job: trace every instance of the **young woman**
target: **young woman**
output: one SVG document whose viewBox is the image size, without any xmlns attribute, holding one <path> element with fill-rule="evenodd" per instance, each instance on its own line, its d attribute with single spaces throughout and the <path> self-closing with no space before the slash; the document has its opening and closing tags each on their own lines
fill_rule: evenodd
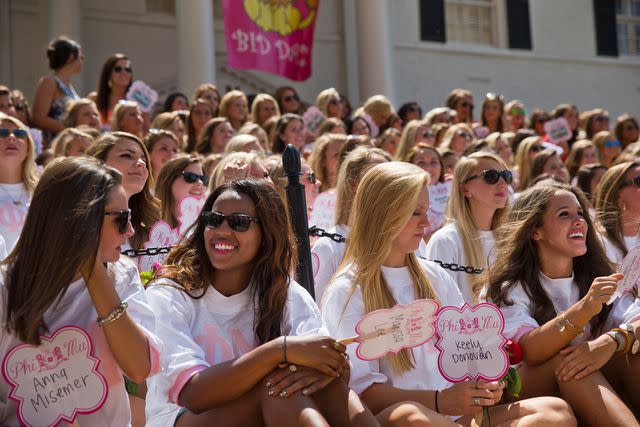
<svg viewBox="0 0 640 427">
<path fill-rule="evenodd" d="M 594 204 L 594 197 L 597 191 L 600 182 L 604 174 L 608 170 L 605 166 L 598 163 L 582 166 L 578 171 L 576 175 L 576 186 L 581 189 L 592 207 Z M 595 214 L 591 209 L 590 213 Z"/>
<path fill-rule="evenodd" d="M 75 128 L 66 128 L 53 139 L 51 146 L 51 148 L 55 157 L 65 156 L 70 157 L 80 156 L 84 155 L 89 146 L 93 143 L 93 139 L 90 135 Z"/>
<path fill-rule="evenodd" d="M 274 154 L 282 154 L 288 144 L 292 144 L 300 151 L 304 144 L 304 124 L 301 116 L 294 114 L 286 113 L 281 116 L 277 122 L 271 143 L 271 149 Z"/>
<path fill-rule="evenodd" d="M 184 154 L 176 156 L 167 162 L 159 175 L 155 189 L 155 195 L 160 199 L 161 219 L 169 223 L 172 228 L 178 227 L 181 214 L 180 209 L 180 203 L 183 198 L 190 195 L 200 198 L 204 198 L 209 181 L 209 177 L 204 174 L 199 158 Z"/>
<path fill-rule="evenodd" d="M 384 151 L 367 147 L 358 147 L 348 154 L 341 164 L 336 187 L 335 227 L 327 231 L 331 233 L 336 233 L 347 239 L 349 232 L 349 219 L 355 194 L 362 176 L 372 167 L 380 163 L 391 161 L 391 157 Z M 320 237 L 311 248 L 316 300 L 321 301 L 324 290 L 337 269 L 345 250 L 345 242 L 337 242 L 327 237 Z"/>
<path fill-rule="evenodd" d="M 13 117 L 0 113 L 0 235 L 4 237 L 5 242 L 8 252 L 13 247 L 19 236 L 28 210 L 32 195 L 38 179 L 34 161 L 34 145 L 27 127 L 18 120 Z"/>
<path fill-rule="evenodd" d="M 1 309 L 4 326 L 0 334 L 0 354 L 5 355 L 14 347 L 23 343 L 38 346 L 42 344 L 44 336 L 50 336 L 63 327 L 73 326 L 82 330 L 90 342 L 93 357 L 99 361 L 99 371 L 106 381 L 106 401 L 95 413 L 78 415 L 76 422 L 83 425 L 131 425 L 131 411 L 125 388 L 125 377 L 140 384 L 159 370 L 160 342 L 154 334 L 155 320 L 134 264 L 120 258 L 121 248 L 133 233 L 126 194 L 117 171 L 92 158 L 68 158 L 57 160 L 46 169 L 36 189 L 20 240 L 7 259 L 2 262 L 1 279 Z M 4 377 L 0 382 L 3 409 L 0 421 L 4 426 L 18 426 L 16 402 L 6 398 L 10 389 Z M 70 356 L 65 345 L 59 357 Z M 97 391 L 86 389 L 88 395 Z"/>
<path fill-rule="evenodd" d="M 608 168 L 612 166 L 617 156 L 619 156 L 622 150 L 620 141 L 617 140 L 614 133 L 607 130 L 596 133 L 593 137 L 592 141 L 597 150 L 598 162 L 608 167 Z"/>
<path fill-rule="evenodd" d="M 319 93 L 316 99 L 316 107 L 328 118 L 334 118 L 341 119 L 342 113 L 342 105 L 340 100 L 340 96 L 338 92 L 335 88 L 329 88 L 324 90 Z"/>
<path fill-rule="evenodd" d="M 209 188 L 209 192 L 213 192 L 219 185 L 241 179 L 266 179 L 271 182 L 268 171 L 265 167 L 261 156 L 255 152 L 235 152 L 227 155 L 219 161 L 212 173 Z"/>
<path fill-rule="evenodd" d="M 171 92 L 167 97 L 164 102 L 162 112 L 169 112 L 189 110 L 189 103 L 186 95 L 180 92 Z"/>
<path fill-rule="evenodd" d="M 510 167 L 512 166 L 513 162 L 513 153 L 508 142 L 506 138 L 505 133 L 494 132 L 487 136 L 486 140 L 489 146 L 493 151 L 496 154 Z"/>
<path fill-rule="evenodd" d="M 619 264 L 631 249 L 640 244 L 640 161 L 624 163 L 614 166 L 605 173 L 600 182 L 598 190 L 595 195 L 596 220 L 601 229 L 603 242 L 608 258 L 614 263 Z"/>
<path fill-rule="evenodd" d="M 338 118 L 333 117 L 324 120 L 320 125 L 317 130 L 316 134 L 317 138 L 321 137 L 323 135 L 328 133 L 348 135 L 347 134 L 346 126 L 342 120 Z"/>
<path fill-rule="evenodd" d="M 387 152 L 391 157 L 395 156 L 400 142 L 401 136 L 401 132 L 392 128 L 388 129 L 375 139 L 374 145 L 379 148 Z"/>
<path fill-rule="evenodd" d="M 543 149 L 540 137 L 536 136 L 531 136 L 524 139 L 518 144 L 515 157 L 515 165 L 513 170 L 514 178 L 514 188 L 518 191 L 522 191 L 529 187 L 531 180 L 531 168 L 535 158 Z"/>
<path fill-rule="evenodd" d="M 165 112 L 157 115 L 152 122 L 151 129 L 157 129 L 169 131 L 173 133 L 177 139 L 179 149 L 183 150 L 185 146 L 185 138 L 186 136 L 184 123 L 180 115 L 182 113 L 174 112 Z"/>
<path fill-rule="evenodd" d="M 305 199 L 309 221 L 313 209 L 315 200 L 319 194 L 322 183 L 317 177 L 315 173 L 309 165 L 307 161 L 301 158 L 300 183 L 305 187 Z M 288 184 L 288 179 L 285 175 L 284 168 L 281 156 L 274 156 L 265 160 L 264 165 L 268 171 L 270 177 L 277 189 L 284 204 L 287 205 L 286 192 L 286 187 Z"/>
<path fill-rule="evenodd" d="M 526 112 L 525 107 L 523 102 L 519 100 L 512 100 L 506 104 L 504 111 L 507 130 L 512 132 L 516 132 L 520 129 L 526 127 Z"/>
<path fill-rule="evenodd" d="M 192 102 L 187 120 L 187 147 L 186 152 L 190 153 L 195 151 L 203 128 L 212 118 L 216 117 L 216 111 L 210 102 L 202 98 L 198 98 Z"/>
<path fill-rule="evenodd" d="M 407 158 L 413 147 L 418 143 L 425 143 L 432 146 L 435 146 L 435 141 L 432 133 L 424 121 L 420 120 L 415 120 L 408 123 L 403 130 L 397 150 L 394 159 L 398 161 L 407 161 Z"/>
<path fill-rule="evenodd" d="M 322 183 L 320 190 L 321 193 L 333 189 L 336 185 L 340 160 L 340 153 L 347 139 L 346 135 L 336 134 L 325 134 L 318 139 L 315 144 L 314 149 L 309 159 L 310 166 L 315 172 L 317 177 Z"/>
<path fill-rule="evenodd" d="M 251 108 L 251 121 L 262 127 L 263 124 L 271 117 L 280 117 L 280 111 L 276 100 L 269 94 L 262 93 L 257 95 L 253 101 Z"/>
<path fill-rule="evenodd" d="M 67 103 L 63 125 L 67 128 L 75 128 L 84 125 L 100 131 L 101 127 L 100 117 L 95 103 L 91 99 L 83 98 Z"/>
<path fill-rule="evenodd" d="M 455 123 L 471 123 L 473 120 L 473 107 L 474 109 L 473 94 L 469 90 L 457 88 L 451 91 L 447 97 L 446 102 L 446 107 L 456 112 Z"/>
<path fill-rule="evenodd" d="M 572 180 L 574 179 L 580 167 L 590 164 L 594 164 L 598 162 L 595 148 L 590 140 L 579 140 L 572 144 L 569 154 L 565 163 L 567 169 Z"/>
<path fill-rule="evenodd" d="M 100 74 L 97 92 L 94 100 L 98 108 L 103 125 L 108 125 L 112 123 L 112 113 L 118 102 L 126 98 L 126 94 L 130 87 L 133 81 L 133 71 L 130 59 L 125 54 L 117 53 L 108 58 L 103 65 Z"/>
<path fill-rule="evenodd" d="M 219 109 L 219 116 L 224 117 L 230 122 L 234 131 L 237 131 L 243 124 L 249 120 L 249 116 L 248 101 L 246 95 L 241 91 L 237 90 L 233 90 L 227 93 L 221 98 Z"/>
<path fill-rule="evenodd" d="M 84 60 L 80 45 L 73 40 L 63 37 L 59 37 L 49 43 L 46 54 L 49 62 L 49 68 L 53 71 L 52 75 L 42 77 L 36 86 L 32 113 L 34 126 L 45 131 L 49 140 L 58 133 L 64 129 L 63 120 L 65 112 L 66 103 L 71 100 L 80 99 L 71 83 L 71 78 L 81 72 Z"/>
<path fill-rule="evenodd" d="M 172 250 L 160 272 L 159 277 L 147 291 L 153 310 L 173 314 L 159 325 L 158 333 L 168 346 L 163 373 L 150 380 L 147 410 L 149 424 L 156 426 L 201 426 L 210 425 L 275 426 L 296 424 L 305 426 L 376 425 L 375 419 L 348 388 L 344 378 L 348 378 L 348 363 L 343 345 L 328 337 L 314 336 L 322 332 L 322 324 L 317 307 L 308 293 L 290 278 L 296 258 L 296 246 L 286 212 L 275 188 L 267 182 L 241 180 L 217 188 L 207 199 L 200 218 L 192 228 L 193 232 Z"/>
<path fill-rule="evenodd" d="M 93 143 L 85 153 L 89 156 L 96 157 L 117 170 L 122 174 L 122 185 L 126 192 L 131 213 L 131 219 L 135 232 L 128 240 L 129 247 L 139 249 L 148 241 L 148 233 L 150 229 L 159 219 L 159 203 L 153 192 L 155 182 L 149 168 L 150 163 L 148 151 L 142 141 L 134 135 L 124 132 L 115 132 L 105 134 Z"/>
<path fill-rule="evenodd" d="M 570 181 L 569 174 L 557 152 L 552 149 L 545 149 L 536 156 L 531 167 L 531 180 L 535 180 L 539 176 L 543 174 L 548 174 L 549 176 L 556 177 L 567 183 Z"/>
<path fill-rule="evenodd" d="M 474 134 L 469 126 L 465 123 L 459 123 L 450 126 L 445 132 L 441 143 L 438 147 L 444 150 L 449 149 L 453 150 L 458 157 L 462 156 L 465 149 L 475 142 Z"/>
<path fill-rule="evenodd" d="M 263 155 L 264 151 L 257 137 L 252 135 L 246 134 L 239 134 L 234 136 L 229 140 L 225 146 L 224 153 L 227 154 L 235 152 L 255 152 Z"/>
<path fill-rule="evenodd" d="M 218 111 L 222 96 L 218 88 L 214 84 L 210 83 L 203 83 L 196 89 L 192 97 L 193 102 L 199 99 L 203 99 L 211 105 L 213 109 L 213 117 L 218 116 Z"/>
<path fill-rule="evenodd" d="M 208 121 L 201 130 L 195 150 L 198 153 L 203 155 L 224 153 L 227 142 L 235 135 L 235 131 L 230 121 L 224 117 L 217 117 Z"/>
<path fill-rule="evenodd" d="M 284 86 L 277 88 L 273 96 L 276 100 L 278 104 L 280 112 L 283 115 L 287 113 L 298 114 L 302 114 L 302 104 L 299 96 L 294 88 L 287 86 Z"/>
<path fill-rule="evenodd" d="M 154 181 L 157 181 L 158 176 L 164 165 L 172 158 L 178 154 L 180 145 L 176 136 L 170 131 L 153 128 L 151 128 L 144 141 L 146 149 L 149 154 L 150 164 Z"/>
<path fill-rule="evenodd" d="M 121 131 L 132 134 L 139 138 L 143 138 L 145 133 L 144 118 L 137 102 L 122 100 L 118 102 L 113 110 L 111 128 L 113 132 Z"/>
<path fill-rule="evenodd" d="M 481 116 L 480 125 L 488 128 L 490 133 L 497 132 L 501 132 L 505 131 L 504 118 L 504 100 L 502 96 L 494 93 L 487 93 L 481 107 Z"/>
<path fill-rule="evenodd" d="M 639 141 L 640 133 L 638 122 L 635 117 L 629 114 L 623 114 L 617 118 L 614 130 L 616 137 L 621 143 L 623 149 L 624 149 L 631 144 Z"/>
<path fill-rule="evenodd" d="M 502 223 L 508 204 L 508 187 L 512 181 L 512 176 L 502 159 L 493 153 L 479 152 L 459 160 L 454 171 L 450 194 L 446 209 L 446 225 L 432 235 L 427 245 L 426 258 L 443 263 L 471 267 L 479 270 L 487 268 L 494 260 L 493 248 L 495 243 L 494 233 Z M 448 269 L 447 271 L 459 288 L 465 301 L 471 304 L 476 303 L 479 290 L 475 285 L 481 284 L 477 279 L 478 274 Z"/>
<path fill-rule="evenodd" d="M 325 292 L 322 304 L 323 319 L 331 334 L 342 339 L 353 336 L 356 324 L 365 314 L 378 309 L 388 309 L 397 304 L 408 304 L 418 299 L 433 299 L 444 305 L 460 306 L 465 302 L 452 279 L 435 263 L 417 258 L 414 253 L 422 240 L 423 232 L 428 223 L 426 216 L 429 203 L 427 186 L 429 182 L 428 174 L 416 166 L 405 163 L 393 162 L 374 166 L 364 176 L 357 191 L 350 220 L 351 229 L 344 258 L 337 273 Z M 372 362 L 360 360 L 355 354 L 355 346 L 348 347 L 352 368 L 350 384 L 376 416 L 382 425 L 389 426 L 431 425 L 435 426 L 474 425 L 473 416 L 485 407 L 490 407 L 491 418 L 496 425 L 511 423 L 557 422 L 563 425 L 576 425 L 570 410 L 560 399 L 548 398 L 518 402 L 518 404 L 493 406 L 500 401 L 504 385 L 497 381 L 466 381 L 456 384 L 449 384 L 435 368 L 439 353 L 434 346 L 435 339 L 411 350 L 405 349 Z M 454 416 L 455 423 L 448 416 Z"/>
<path fill-rule="evenodd" d="M 351 122 L 349 128 L 349 135 L 360 135 L 371 136 L 371 128 L 364 116 L 356 116 Z"/>
<path fill-rule="evenodd" d="M 501 228 L 495 264 L 484 277 L 488 284 L 488 299 L 500 306 L 506 320 L 505 335 L 522 346 L 525 364 L 519 369 L 523 386 L 521 396 L 559 395 L 570 403 L 578 418 L 588 425 L 610 425 L 639 426 L 631 407 L 637 415 L 640 406 L 640 388 L 636 380 L 640 370 L 640 357 L 630 354 L 640 323 L 640 303 L 635 292 L 626 293 L 610 305 L 606 304 L 623 276 L 612 269 L 587 213 L 588 205 L 581 191 L 566 184 L 547 182 L 531 187 L 517 198 L 506 221 Z"/>
<path fill-rule="evenodd" d="M 260 126 L 255 123 L 251 122 L 247 122 L 239 129 L 238 134 L 245 134 L 255 136 L 258 140 L 263 152 L 269 151 L 269 140 L 266 131 Z"/>
</svg>

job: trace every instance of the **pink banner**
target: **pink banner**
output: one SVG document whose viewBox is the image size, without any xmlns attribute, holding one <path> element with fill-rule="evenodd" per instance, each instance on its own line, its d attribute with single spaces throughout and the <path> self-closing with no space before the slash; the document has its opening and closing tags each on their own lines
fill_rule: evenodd
<svg viewBox="0 0 640 427">
<path fill-rule="evenodd" d="M 223 0 L 225 34 L 229 67 L 239 69 L 255 69 L 283 76 L 296 81 L 306 80 L 311 74 L 311 60 L 313 41 L 313 35 L 319 0 Z"/>
</svg>

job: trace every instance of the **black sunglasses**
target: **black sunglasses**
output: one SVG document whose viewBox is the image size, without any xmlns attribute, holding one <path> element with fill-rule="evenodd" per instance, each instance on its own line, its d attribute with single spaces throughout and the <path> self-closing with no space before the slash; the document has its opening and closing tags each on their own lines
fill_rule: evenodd
<svg viewBox="0 0 640 427">
<path fill-rule="evenodd" d="M 306 175 L 309 181 L 312 185 L 315 185 L 317 182 L 317 178 L 314 172 L 310 172 L 307 174 Z"/>
<path fill-rule="evenodd" d="M 624 181 L 621 183 L 621 187 L 625 187 L 627 186 L 634 185 L 639 188 L 640 188 L 640 175 L 626 181 Z"/>
<path fill-rule="evenodd" d="M 509 186 L 513 180 L 513 176 L 510 170 L 504 170 L 500 172 L 496 170 L 492 169 L 488 169 L 483 171 L 476 175 L 471 176 L 464 181 L 466 183 L 474 179 L 479 177 L 483 177 L 485 182 L 490 185 L 496 184 L 499 180 L 501 176 Z"/>
<path fill-rule="evenodd" d="M 340 104 L 340 100 L 335 98 L 331 99 L 328 103 L 331 105 L 336 105 Z"/>
<path fill-rule="evenodd" d="M 201 175 L 191 172 L 186 171 L 182 171 L 181 173 L 185 181 L 185 182 L 190 183 L 190 184 L 195 183 L 199 180 L 202 181 L 203 186 L 207 186 L 209 182 L 210 178 L 209 177 L 205 175 Z"/>
<path fill-rule="evenodd" d="M 245 214 L 237 214 L 225 215 L 218 212 L 204 212 L 200 215 L 206 227 L 216 229 L 220 227 L 224 221 L 226 219 L 229 226 L 233 231 L 244 232 L 248 230 L 252 222 L 259 223 L 259 219 Z"/>
<path fill-rule="evenodd" d="M 116 220 L 117 220 L 120 234 L 124 234 L 126 231 L 129 223 L 131 219 L 131 209 L 116 211 L 108 211 L 103 214 L 106 216 L 116 216 Z"/>
<path fill-rule="evenodd" d="M 119 66 L 115 66 L 113 69 L 113 71 L 118 72 L 126 71 L 128 73 L 132 73 L 132 71 L 133 71 L 131 66 L 125 67 Z"/>
<path fill-rule="evenodd" d="M 10 129 L 6 128 L 0 128 L 0 137 L 2 138 L 6 138 L 12 135 L 16 138 L 19 139 L 28 139 L 28 132 L 22 129 L 14 129 L 12 132 Z"/>
<path fill-rule="evenodd" d="M 289 102 L 293 100 L 299 101 L 299 97 L 296 95 L 287 95 L 289 96 L 284 96 L 283 99 L 285 102 Z"/>
<path fill-rule="evenodd" d="M 543 150 L 543 147 L 538 145 L 532 145 L 529 150 L 529 151 L 534 152 L 539 152 Z"/>
</svg>

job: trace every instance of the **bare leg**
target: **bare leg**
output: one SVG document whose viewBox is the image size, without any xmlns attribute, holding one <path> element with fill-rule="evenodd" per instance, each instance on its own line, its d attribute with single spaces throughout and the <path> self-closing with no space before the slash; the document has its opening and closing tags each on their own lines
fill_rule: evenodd
<svg viewBox="0 0 640 427">
<path fill-rule="evenodd" d="M 375 416 L 382 427 L 455 427 L 457 424 L 452 421 L 449 417 L 439 414 L 419 403 L 409 401 L 396 404 L 385 409 Z"/>
<path fill-rule="evenodd" d="M 325 416 L 331 426 L 379 426 L 379 424 L 371 412 L 361 401 L 357 394 L 353 391 L 340 379 L 335 379 L 329 385 L 315 393 L 311 396 L 320 410 Z"/>
<path fill-rule="evenodd" d="M 561 399 L 552 397 L 539 397 L 541 398 L 528 399 L 514 403 L 501 405 L 490 408 L 490 414 L 492 425 L 501 426 L 515 426 L 522 427 L 527 426 L 550 427 L 555 426 L 572 427 L 578 424 L 569 405 Z M 456 421 L 464 426 L 478 426 L 472 416 L 466 416 Z"/>
<path fill-rule="evenodd" d="M 601 370 L 603 374 L 626 403 L 635 412 L 636 416 L 640 416 L 640 384 L 637 380 L 640 374 L 640 356 L 636 355 L 630 355 L 627 357 L 617 352 Z"/>
</svg>

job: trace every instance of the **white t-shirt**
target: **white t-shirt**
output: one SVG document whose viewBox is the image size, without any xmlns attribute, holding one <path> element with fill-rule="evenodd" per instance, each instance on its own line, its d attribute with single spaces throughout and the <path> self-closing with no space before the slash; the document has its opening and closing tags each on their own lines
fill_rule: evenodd
<svg viewBox="0 0 640 427">
<path fill-rule="evenodd" d="M 31 196 L 22 182 L 17 184 L 0 184 L 0 235 L 4 237 L 8 252 L 10 252 L 14 246 L 20 235 L 28 209 L 31 200 Z"/>
<path fill-rule="evenodd" d="M 522 285 L 518 284 L 509 292 L 508 297 L 514 304 L 510 306 L 503 305 L 500 308 L 505 318 L 505 327 L 504 336 L 518 342 L 521 336 L 540 326 L 534 318 L 533 313 L 533 306 Z M 567 278 L 551 279 L 540 272 L 540 282 L 553 304 L 557 314 L 568 309 L 579 301 L 579 290 L 573 276 Z M 627 293 L 615 301 L 602 331 L 607 331 L 625 322 L 631 322 L 640 316 L 640 300 L 635 297 L 631 293 Z M 571 344 L 578 344 L 593 338 L 591 331 L 590 324 L 587 324 L 582 336 L 577 336 Z"/>
<path fill-rule="evenodd" d="M 147 425 L 172 427 L 181 408 L 177 404 L 181 390 L 193 375 L 209 367 L 238 357 L 257 347 L 254 331 L 254 311 L 250 286 L 241 293 L 227 297 L 218 292 L 215 288 L 209 287 L 202 298 L 196 299 L 176 287 L 176 283 L 164 278 L 148 288 L 147 294 L 152 307 L 159 319 L 158 334 L 165 343 L 166 352 L 163 356 L 163 372 L 148 380 L 148 391 L 146 399 L 146 409 Z M 323 327 L 319 309 L 307 291 L 292 279 L 288 290 L 281 331 L 283 335 L 327 334 Z"/>
<path fill-rule="evenodd" d="M 432 235 L 426 246 L 426 258 L 430 260 L 438 260 L 444 263 L 453 263 L 465 266 L 470 266 L 467 262 L 462 239 L 455 223 L 448 223 L 443 227 Z M 456 272 L 446 269 L 447 272 L 458 286 L 466 302 L 470 304 L 474 304 L 474 294 L 469 279 L 470 274 L 463 272 Z M 490 265 L 495 261 L 495 240 L 492 231 L 479 231 L 479 236 L 482 247 Z M 486 268 L 487 265 L 474 266 L 471 267 Z"/>
<path fill-rule="evenodd" d="M 100 360 L 99 370 L 106 379 L 108 386 L 108 393 L 106 401 L 98 411 L 91 414 L 79 415 L 77 420 L 80 425 L 93 426 L 131 426 L 130 406 L 123 375 L 109 348 L 104 332 L 96 323 L 97 314 L 83 278 L 70 284 L 58 305 L 50 307 L 45 313 L 44 320 L 51 334 L 64 326 L 76 326 L 89 335 L 93 345 L 93 356 Z M 136 268 L 130 261 L 123 259 L 110 265 L 110 272 L 114 278 L 114 286 L 122 301 L 128 303 L 127 313 L 134 319 L 147 337 L 151 355 L 151 373 L 154 374 L 160 370 L 160 355 L 162 351 L 162 344 L 155 334 L 156 319 L 149 305 Z M 3 376 L 0 380 L 0 424 L 8 426 L 18 426 L 16 402 L 8 397 L 10 388 Z M 2 273 L 0 315 L 4 323 L 0 332 L 0 352 L 4 357 L 12 348 L 23 343 L 17 337 L 6 332 L 4 321 L 6 315 L 7 291 Z"/>
<path fill-rule="evenodd" d="M 600 234 L 601 240 L 605 249 L 606 254 L 610 261 L 616 264 L 620 264 L 624 258 L 623 252 L 615 246 L 604 234 Z M 623 239 L 625 246 L 628 251 L 640 244 L 640 234 L 634 236 L 624 236 Z"/>
<path fill-rule="evenodd" d="M 350 357 L 351 369 L 350 387 L 360 394 L 374 383 L 388 383 L 397 388 L 412 390 L 429 390 L 446 388 L 450 385 L 441 375 L 436 367 L 439 353 L 434 345 L 435 337 L 423 345 L 412 349 L 415 360 L 415 369 L 399 376 L 394 373 L 387 360 L 365 361 L 358 359 L 355 353 L 356 345 L 348 345 L 347 350 Z M 366 313 L 359 285 L 351 296 L 353 273 L 350 269 L 341 272 L 326 290 L 322 303 L 322 313 L 324 322 L 332 337 L 339 339 L 354 337 L 355 327 Z M 464 304 L 462 296 L 450 277 L 435 263 L 421 259 L 419 261 L 438 297 L 441 306 L 449 305 L 459 307 Z M 382 274 L 390 289 L 396 303 L 407 305 L 416 299 L 408 268 L 398 268 L 382 267 Z"/>
</svg>

